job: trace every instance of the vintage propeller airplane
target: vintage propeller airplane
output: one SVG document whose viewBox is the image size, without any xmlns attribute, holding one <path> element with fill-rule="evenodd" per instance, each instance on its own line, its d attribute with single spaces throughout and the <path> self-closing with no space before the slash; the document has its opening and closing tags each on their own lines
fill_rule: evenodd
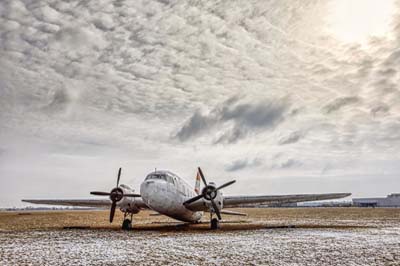
<svg viewBox="0 0 400 266">
<path fill-rule="evenodd" d="M 94 191 L 89 194 L 100 196 L 108 196 L 109 199 L 26 199 L 21 201 L 38 204 L 95 207 L 110 207 L 110 213 L 109 220 L 112 224 L 117 206 L 124 214 L 123 229 L 128 230 L 132 228 L 132 221 L 133 215 L 144 209 L 150 209 L 177 220 L 192 223 L 198 223 L 206 211 L 210 213 L 210 219 L 211 229 L 218 229 L 222 214 L 231 215 L 245 215 L 247 214 L 226 210 L 223 208 L 235 208 L 256 206 L 260 204 L 279 204 L 323 200 L 343 198 L 352 195 L 348 193 L 313 194 L 291 195 L 269 195 L 247 196 L 224 196 L 221 190 L 235 183 L 235 179 L 219 186 L 212 182 L 208 183 L 200 167 L 199 166 L 194 189 L 186 181 L 173 173 L 168 171 L 155 171 L 147 175 L 140 187 L 140 194 L 136 194 L 133 188 L 123 184 L 119 185 L 121 174 L 121 168 L 119 168 L 116 187 L 109 192 L 104 192 Z M 200 192 L 200 178 L 205 186 Z M 212 217 L 215 214 L 217 218 Z"/>
</svg>

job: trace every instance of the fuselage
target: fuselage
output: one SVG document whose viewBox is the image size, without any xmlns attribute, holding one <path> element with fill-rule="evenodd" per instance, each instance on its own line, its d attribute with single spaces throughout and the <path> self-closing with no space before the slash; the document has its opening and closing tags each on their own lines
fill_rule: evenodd
<svg viewBox="0 0 400 266">
<path fill-rule="evenodd" d="M 148 207 L 157 212 L 178 220 L 189 222 L 194 222 L 198 221 L 202 218 L 203 212 L 197 211 L 192 211 L 186 208 L 183 204 L 185 201 L 197 195 L 192 187 L 183 179 L 169 171 L 156 171 L 147 175 L 140 188 L 140 193 L 144 202 Z"/>
</svg>

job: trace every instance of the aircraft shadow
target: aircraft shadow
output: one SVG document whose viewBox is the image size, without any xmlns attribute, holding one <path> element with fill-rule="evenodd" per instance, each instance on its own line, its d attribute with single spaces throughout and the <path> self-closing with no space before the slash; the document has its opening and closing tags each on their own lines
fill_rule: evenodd
<svg viewBox="0 0 400 266">
<path fill-rule="evenodd" d="M 280 225 L 244 223 L 242 222 L 230 222 L 228 223 L 221 223 L 219 230 L 211 230 L 209 223 L 192 224 L 182 223 L 175 224 L 171 223 L 161 223 L 139 224 L 135 224 L 130 231 L 135 232 L 147 231 L 164 232 L 205 232 L 203 231 L 212 232 L 242 231 L 255 230 L 271 230 L 294 229 L 326 229 L 347 230 L 356 229 L 371 228 L 370 226 L 348 225 L 325 225 L 311 224 L 289 225 Z M 62 228 L 69 230 L 75 229 L 76 230 L 111 230 L 122 231 L 121 227 L 100 227 L 92 226 L 88 227 L 74 226 L 70 226 Z"/>
</svg>

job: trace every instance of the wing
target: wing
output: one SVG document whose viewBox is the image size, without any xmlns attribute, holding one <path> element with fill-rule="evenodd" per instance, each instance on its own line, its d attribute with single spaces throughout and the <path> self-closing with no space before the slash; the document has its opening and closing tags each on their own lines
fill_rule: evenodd
<svg viewBox="0 0 400 266">
<path fill-rule="evenodd" d="M 21 201 L 36 204 L 48 205 L 67 206 L 88 207 L 108 207 L 111 205 L 111 201 L 107 199 L 24 199 Z"/>
<path fill-rule="evenodd" d="M 351 195 L 351 193 L 332 193 L 328 194 L 311 194 L 289 195 L 273 195 L 245 196 L 224 196 L 223 206 L 224 208 L 243 207 L 253 207 L 262 204 L 280 204 L 301 202 L 325 200 L 336 199 L 347 197 Z"/>
<path fill-rule="evenodd" d="M 24 199 L 21 201 L 35 204 L 50 205 L 65 206 L 88 207 L 94 207 L 101 208 L 110 207 L 112 202 L 108 199 Z M 148 209 L 148 206 L 145 204 L 141 198 L 135 198 L 135 205 L 140 208 L 143 209 Z"/>
</svg>

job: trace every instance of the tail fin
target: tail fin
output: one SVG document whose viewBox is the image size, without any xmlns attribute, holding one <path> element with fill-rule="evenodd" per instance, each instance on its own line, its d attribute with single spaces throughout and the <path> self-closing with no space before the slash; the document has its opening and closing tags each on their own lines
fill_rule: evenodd
<svg viewBox="0 0 400 266">
<path fill-rule="evenodd" d="M 201 173 L 197 172 L 196 178 L 194 191 L 195 191 L 197 195 L 200 194 L 200 178 L 201 180 L 200 174 Z"/>
</svg>

